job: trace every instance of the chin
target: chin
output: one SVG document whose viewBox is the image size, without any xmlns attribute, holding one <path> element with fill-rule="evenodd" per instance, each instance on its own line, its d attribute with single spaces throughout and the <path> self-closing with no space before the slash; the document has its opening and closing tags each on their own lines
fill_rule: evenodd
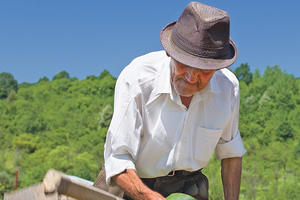
<svg viewBox="0 0 300 200">
<path fill-rule="evenodd" d="M 192 92 L 186 93 L 188 92 L 181 91 L 177 89 L 175 89 L 176 93 L 181 96 L 186 97 L 190 97 L 194 95 L 195 93 L 196 92 Z"/>
<path fill-rule="evenodd" d="M 179 94 L 180 96 L 185 97 L 191 97 L 195 94 Z"/>
<path fill-rule="evenodd" d="M 186 85 L 186 83 L 185 82 L 181 83 L 183 82 L 178 82 L 174 84 L 173 84 L 175 91 L 178 95 L 185 97 L 190 97 L 194 95 L 197 91 L 198 89 L 194 87 L 196 86 Z"/>
</svg>

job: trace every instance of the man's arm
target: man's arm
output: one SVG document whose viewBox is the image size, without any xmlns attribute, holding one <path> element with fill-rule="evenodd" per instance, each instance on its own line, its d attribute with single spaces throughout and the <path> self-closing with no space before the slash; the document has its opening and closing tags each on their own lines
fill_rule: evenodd
<svg viewBox="0 0 300 200">
<path fill-rule="evenodd" d="M 223 186 L 225 200 L 238 200 L 240 188 L 241 175 L 242 167 L 242 158 L 240 157 L 236 157 L 232 158 L 227 158 L 222 160 L 221 163 L 222 170 L 221 171 Z"/>
<path fill-rule="evenodd" d="M 137 200 L 166 200 L 163 196 L 147 187 L 142 181 L 137 174 L 135 170 L 131 169 L 127 169 L 122 173 L 112 177 L 112 181 L 116 183 L 119 186 L 128 194 L 134 199 Z"/>
</svg>

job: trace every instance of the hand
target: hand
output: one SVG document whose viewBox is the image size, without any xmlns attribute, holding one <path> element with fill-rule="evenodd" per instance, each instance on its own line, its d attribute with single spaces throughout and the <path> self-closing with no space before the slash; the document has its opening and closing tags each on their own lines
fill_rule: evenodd
<svg viewBox="0 0 300 200">
<path fill-rule="evenodd" d="M 135 170 L 133 169 L 128 169 L 123 172 L 113 177 L 112 178 L 112 182 L 113 181 L 118 185 L 132 198 L 136 200 L 166 200 L 162 195 L 152 190 L 146 186 L 138 176 Z"/>
</svg>

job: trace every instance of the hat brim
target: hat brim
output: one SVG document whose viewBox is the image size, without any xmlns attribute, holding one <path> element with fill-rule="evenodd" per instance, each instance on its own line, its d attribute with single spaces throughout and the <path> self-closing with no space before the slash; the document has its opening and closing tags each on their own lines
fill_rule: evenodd
<svg viewBox="0 0 300 200">
<path fill-rule="evenodd" d="M 160 34 L 160 37 L 161 43 L 164 49 L 171 57 L 177 61 L 189 66 L 201 69 L 211 70 L 215 70 L 224 68 L 228 67 L 234 63 L 237 58 L 237 49 L 235 44 L 233 40 L 229 39 L 230 46 L 230 50 L 226 57 L 220 59 L 204 58 L 193 55 L 192 55 L 181 49 L 172 42 L 171 38 L 172 30 L 175 24 L 176 24 L 176 20 L 163 28 Z"/>
</svg>

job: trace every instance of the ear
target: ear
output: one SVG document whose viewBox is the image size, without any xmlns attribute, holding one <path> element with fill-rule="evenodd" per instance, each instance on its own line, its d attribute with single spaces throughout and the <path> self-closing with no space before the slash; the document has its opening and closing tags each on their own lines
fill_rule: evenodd
<svg viewBox="0 0 300 200">
<path fill-rule="evenodd" d="M 165 51 L 166 55 L 169 57 L 171 56 Z"/>
</svg>

